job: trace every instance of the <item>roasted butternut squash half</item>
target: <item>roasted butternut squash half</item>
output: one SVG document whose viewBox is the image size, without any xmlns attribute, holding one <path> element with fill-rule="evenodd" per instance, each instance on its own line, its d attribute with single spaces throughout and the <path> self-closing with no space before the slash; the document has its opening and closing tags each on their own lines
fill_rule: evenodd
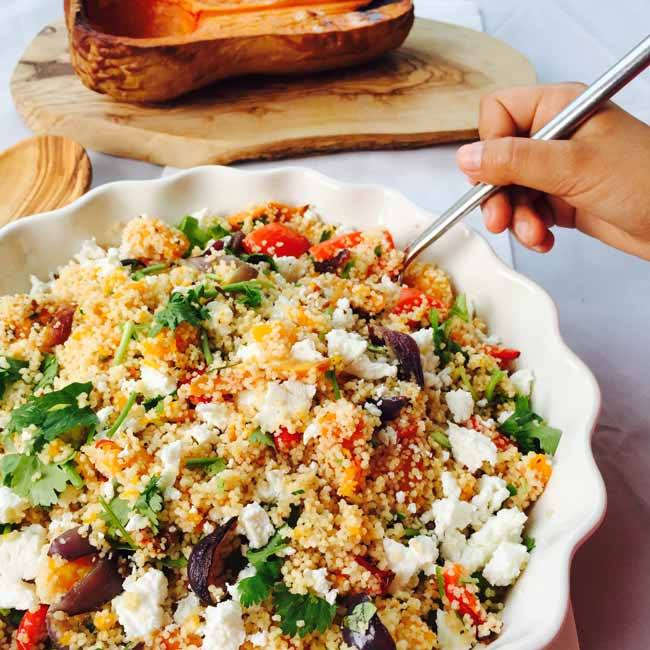
<svg viewBox="0 0 650 650">
<path fill-rule="evenodd" d="M 298 74 L 346 67 L 366 62 L 400 46 L 413 25 L 413 0 L 64 0 L 73 66 L 83 83 L 93 90 L 130 102 L 159 102 L 169 100 L 222 79 L 249 74 L 277 75 Z"/>
</svg>

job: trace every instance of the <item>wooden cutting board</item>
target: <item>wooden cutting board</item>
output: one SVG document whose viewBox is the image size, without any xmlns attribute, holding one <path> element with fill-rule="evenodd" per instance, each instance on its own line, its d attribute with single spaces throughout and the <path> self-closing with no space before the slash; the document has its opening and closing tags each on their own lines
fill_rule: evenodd
<svg viewBox="0 0 650 650">
<path fill-rule="evenodd" d="M 476 136 L 479 97 L 498 87 L 535 82 L 534 68 L 520 53 L 486 34 L 443 23 L 419 19 L 402 48 L 375 63 L 347 70 L 293 78 L 249 78 L 228 80 L 166 105 L 132 105 L 115 101 L 85 88 L 73 73 L 67 49 L 67 36 L 63 21 L 45 27 L 26 50 L 12 77 L 11 89 L 15 104 L 28 126 L 37 132 L 71 137 L 88 149 L 165 165 L 181 167 L 264 158 L 277 158 L 325 151 L 419 147 L 436 143 L 470 139 Z"/>
</svg>

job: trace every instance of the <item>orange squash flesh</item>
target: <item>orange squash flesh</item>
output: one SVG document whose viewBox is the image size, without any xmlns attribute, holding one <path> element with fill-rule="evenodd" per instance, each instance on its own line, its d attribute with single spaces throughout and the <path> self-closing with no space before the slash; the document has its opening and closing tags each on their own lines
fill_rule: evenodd
<svg viewBox="0 0 650 650">
<path fill-rule="evenodd" d="M 411 29 L 413 18 L 413 0 L 221 0 L 64 0 L 73 67 L 85 85 L 124 101 L 145 102 L 166 101 L 221 79 L 248 74 L 297 74 L 345 67 L 369 61 L 401 45 Z"/>
</svg>

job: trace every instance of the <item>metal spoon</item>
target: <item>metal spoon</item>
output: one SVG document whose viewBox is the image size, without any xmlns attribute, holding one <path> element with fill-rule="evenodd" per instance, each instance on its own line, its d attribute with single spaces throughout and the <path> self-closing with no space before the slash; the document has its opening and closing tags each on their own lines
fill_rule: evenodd
<svg viewBox="0 0 650 650">
<path fill-rule="evenodd" d="M 602 104 L 608 100 L 650 65 L 650 36 L 648 36 L 617 63 L 599 78 L 544 127 L 531 137 L 536 140 L 547 140 L 560 139 L 571 134 L 586 120 L 594 114 Z M 490 197 L 499 191 L 500 187 L 481 183 L 471 189 L 437 219 L 407 247 L 403 271 L 419 254 Z"/>
</svg>

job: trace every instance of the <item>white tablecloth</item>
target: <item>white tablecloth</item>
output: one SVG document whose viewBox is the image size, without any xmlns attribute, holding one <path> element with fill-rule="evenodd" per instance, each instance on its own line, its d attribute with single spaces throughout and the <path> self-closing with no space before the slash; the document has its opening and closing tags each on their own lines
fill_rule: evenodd
<svg viewBox="0 0 650 650">
<path fill-rule="evenodd" d="M 549 256 L 540 256 L 503 241 L 494 245 L 506 259 L 512 250 L 513 266 L 546 288 L 560 306 L 563 333 L 569 345 L 592 367 L 603 389 L 604 411 L 595 438 L 595 453 L 608 485 L 609 513 L 601 530 L 577 553 L 573 573 L 573 602 L 582 650 L 639 650 L 650 646 L 650 576 L 647 571 L 650 561 L 650 481 L 647 469 L 650 465 L 650 265 L 608 248 L 575 232 L 559 231 L 555 250 Z M 535 63 L 541 81 L 578 80 L 588 82 L 650 30 L 650 2 L 639 0 L 479 0 L 485 30 L 518 48 Z M 378 183 L 395 187 L 426 208 L 439 211 L 447 206 L 467 186 L 453 165 L 454 146 L 416 151 L 342 154 L 301 159 L 296 163 L 310 166 L 342 180 Z M 29 134 L 14 111 L 8 91 L 8 77 L 24 47 L 45 22 L 60 16 L 62 2 L 50 0 L 0 0 L 0 147 L 6 147 Z M 95 184 L 127 178 L 154 178 L 161 174 L 160 167 L 93 154 Z M 650 73 L 645 74 L 619 96 L 619 103 L 650 123 Z M 573 645 L 571 624 L 556 645 L 557 650 L 569 650 Z M 276 163 L 250 163 L 246 167 L 268 167 Z"/>
</svg>

